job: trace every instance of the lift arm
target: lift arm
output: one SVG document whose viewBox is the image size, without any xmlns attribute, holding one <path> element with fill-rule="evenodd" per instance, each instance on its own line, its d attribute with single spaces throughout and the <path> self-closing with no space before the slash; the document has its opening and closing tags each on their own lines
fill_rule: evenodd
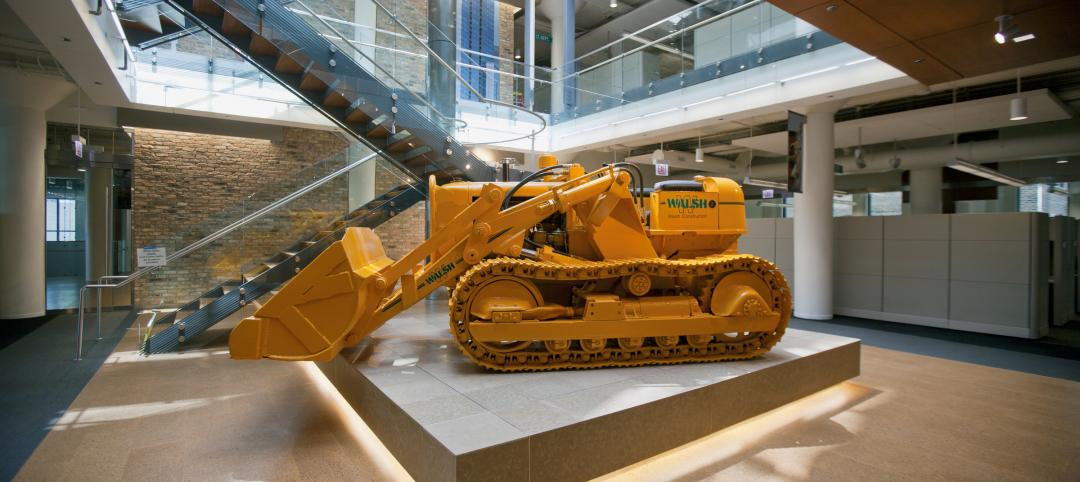
<svg viewBox="0 0 1080 482">
<path fill-rule="evenodd" d="M 554 213 L 574 209 L 591 230 L 601 231 L 615 223 L 622 236 L 618 243 L 602 241 L 603 245 L 636 246 L 640 253 L 623 250 L 630 255 L 655 256 L 639 219 L 619 213 L 632 208 L 628 173 L 608 167 L 568 181 L 542 194 L 501 211 L 505 190 L 494 184 L 485 185 L 479 197 L 441 230 L 398 261 L 387 258 L 378 237 L 368 228 L 349 228 L 342 240 L 334 243 L 287 284 L 251 317 L 246 318 L 231 332 L 229 341 L 231 356 L 238 359 L 331 360 L 343 347 L 354 345 L 394 316 L 442 286 L 449 283 L 490 254 L 520 257 L 522 240 L 527 230 Z M 421 266 L 421 261 L 452 241 L 454 246 L 437 259 Z"/>
</svg>

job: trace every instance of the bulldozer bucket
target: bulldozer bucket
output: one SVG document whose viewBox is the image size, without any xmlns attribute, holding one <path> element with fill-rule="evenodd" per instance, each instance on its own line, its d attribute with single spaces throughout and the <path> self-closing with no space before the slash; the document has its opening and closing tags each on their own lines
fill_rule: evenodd
<svg viewBox="0 0 1080 482">
<path fill-rule="evenodd" d="M 378 327 L 359 325 L 363 333 L 355 331 L 360 322 L 370 317 L 386 293 L 388 284 L 377 274 L 393 262 L 385 254 L 378 236 L 370 228 L 348 228 L 342 240 L 335 242 L 292 279 L 274 296 L 252 316 L 242 320 L 229 336 L 230 356 L 235 359 L 254 359 L 267 358 L 292 361 L 309 360 L 327 361 L 333 358 L 345 345 L 355 343 Z"/>
</svg>

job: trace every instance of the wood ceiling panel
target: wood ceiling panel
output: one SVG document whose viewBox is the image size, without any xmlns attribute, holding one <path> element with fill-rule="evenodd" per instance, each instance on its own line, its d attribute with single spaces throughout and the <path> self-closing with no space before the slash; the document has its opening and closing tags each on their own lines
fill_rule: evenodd
<svg viewBox="0 0 1080 482">
<path fill-rule="evenodd" d="M 796 16 L 798 13 L 814 6 L 826 3 L 831 3 L 832 0 L 770 0 L 769 3 Z"/>
<path fill-rule="evenodd" d="M 851 44 L 868 53 L 904 43 L 905 39 L 886 28 L 879 22 L 843 0 L 822 3 L 802 11 L 797 15 L 802 19 L 846 42 Z M 828 11 L 829 6 L 837 6 L 832 12 Z"/>
<path fill-rule="evenodd" d="M 885 62 L 924 84 L 929 85 L 961 79 L 961 75 L 912 43 L 905 43 L 874 52 L 868 52 Z"/>
<path fill-rule="evenodd" d="M 772 0 L 773 4 L 795 15 L 851 45 L 873 55 L 927 85 L 1013 69 L 1080 54 L 1080 0 L 790 0 Z M 1004 13 L 1013 15 L 1012 23 L 1022 33 L 1035 33 L 1036 39 L 1027 42 L 998 45 L 992 39 L 998 25 L 994 18 Z"/>
<path fill-rule="evenodd" d="M 993 22 L 994 18 L 1006 12 L 1001 1 L 981 0 L 915 0 L 893 1 L 869 0 L 845 0 L 850 4 L 886 26 L 891 30 L 908 40 L 917 40 L 949 31 L 960 29 L 987 22 Z M 1061 0 L 1010 0 L 1004 3 L 1008 13 L 1013 15 L 1052 4 Z"/>
<path fill-rule="evenodd" d="M 1022 33 L 1035 33 L 1036 39 L 1020 43 L 1008 42 L 1002 46 L 993 41 L 992 35 L 996 28 L 996 23 L 991 21 L 944 33 L 915 42 L 918 46 L 966 77 L 981 75 L 1071 56 L 1080 55 L 1080 32 L 1076 29 L 1080 22 L 1080 5 L 1063 2 L 1019 14 L 1014 17 L 1014 23 Z"/>
</svg>

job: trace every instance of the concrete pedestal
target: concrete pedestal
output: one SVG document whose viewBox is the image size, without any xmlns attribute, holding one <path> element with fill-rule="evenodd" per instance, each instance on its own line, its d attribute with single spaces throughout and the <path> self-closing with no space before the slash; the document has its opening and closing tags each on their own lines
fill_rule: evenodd
<svg viewBox="0 0 1080 482">
<path fill-rule="evenodd" d="M 430 300 L 413 307 L 334 360 L 319 365 L 337 388 L 411 475 L 418 480 L 587 480 L 626 466 L 710 434 L 858 375 L 861 345 L 854 339 L 789 329 L 777 347 L 763 357 L 748 361 L 533 373 L 494 373 L 475 366 L 459 352 L 448 331 L 445 300 Z"/>
</svg>

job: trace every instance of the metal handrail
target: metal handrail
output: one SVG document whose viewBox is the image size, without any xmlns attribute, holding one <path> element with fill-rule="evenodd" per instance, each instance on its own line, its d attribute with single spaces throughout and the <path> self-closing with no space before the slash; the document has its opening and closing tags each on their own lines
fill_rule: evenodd
<svg viewBox="0 0 1080 482">
<path fill-rule="evenodd" d="M 378 153 L 374 152 L 335 171 L 261 208 L 181 249 L 166 257 L 166 265 L 171 261 L 185 256 L 219 239 L 241 227 L 325 184 L 365 162 L 377 157 Z M 139 269 L 129 275 L 102 277 L 110 279 L 120 279 L 120 282 L 87 284 L 80 289 L 79 298 L 79 314 L 76 327 L 76 337 L 75 360 L 82 360 L 82 353 L 85 304 L 85 294 L 88 289 L 93 288 L 98 291 L 97 318 L 97 339 L 101 339 L 101 306 L 100 297 L 102 289 L 123 287 L 156 270 L 162 266 L 153 266 Z"/>
<path fill-rule="evenodd" d="M 346 44 L 384 74 L 395 81 L 401 88 L 409 92 L 414 97 L 422 103 L 429 107 L 434 113 L 445 121 L 455 123 L 462 123 L 464 127 L 468 125 L 463 120 L 449 117 L 443 114 L 428 101 L 404 84 L 365 53 L 354 45 L 351 41 L 346 41 Z M 306 10 L 317 20 L 337 35 L 341 40 L 347 38 L 339 30 L 332 26 L 320 15 L 316 14 L 313 10 L 300 0 L 295 0 L 291 3 L 299 4 Z"/>
<path fill-rule="evenodd" d="M 450 72 L 472 93 L 478 98 L 488 103 L 522 111 L 537 118 L 541 123 L 540 130 L 533 130 L 530 134 L 508 139 L 479 143 L 469 143 L 464 145 L 484 145 L 496 143 L 504 143 L 533 137 L 547 128 L 547 121 L 540 115 L 533 111 L 526 108 L 509 103 L 487 98 L 481 94 L 474 88 L 444 59 L 432 50 L 426 42 L 421 41 L 419 37 L 400 20 L 397 15 L 389 11 L 379 0 L 372 0 L 373 4 L 382 10 L 415 41 L 419 44 L 446 69 Z M 456 43 L 448 39 L 452 43 L 457 47 Z M 296 2 L 304 5 L 300 0 Z"/>
<path fill-rule="evenodd" d="M 764 0 L 754 0 L 744 4 L 671 33 L 626 52 L 574 73 L 569 76 L 564 76 L 559 80 L 564 81 L 568 78 L 577 77 L 587 72 L 652 46 L 671 37 L 693 29 L 699 28 L 703 26 L 730 16 L 757 5 L 761 4 Z M 608 44 L 571 61 L 575 63 L 579 60 L 617 43 L 624 42 L 628 36 L 624 36 L 623 38 Z M 638 31 L 640 32 L 664 22 L 666 19 Z M 679 13 L 680 14 L 701 6 L 697 5 Z M 631 36 L 638 32 L 634 32 Z"/>
</svg>

